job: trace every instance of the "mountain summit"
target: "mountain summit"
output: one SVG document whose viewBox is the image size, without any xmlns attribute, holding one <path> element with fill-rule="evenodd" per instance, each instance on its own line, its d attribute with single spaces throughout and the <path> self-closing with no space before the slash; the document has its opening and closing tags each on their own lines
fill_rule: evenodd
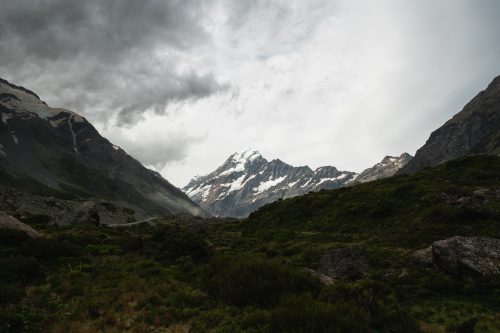
<svg viewBox="0 0 500 333">
<path fill-rule="evenodd" d="M 331 166 L 324 166 L 313 170 L 307 166 L 294 167 L 278 159 L 268 161 L 256 150 L 246 149 L 242 151 L 232 154 L 223 164 L 210 174 L 193 178 L 182 190 L 204 209 L 215 216 L 234 217 L 245 217 L 258 208 L 266 204 L 282 198 L 288 198 L 323 189 L 333 189 L 361 182 L 392 176 L 412 156 L 403 154 L 399 157 L 388 157 L 372 168 L 363 171 L 361 179 L 357 180 L 358 174 L 348 171 L 340 171 L 336 168 Z"/>
<path fill-rule="evenodd" d="M 277 159 L 270 161 L 266 160 L 257 150 L 247 149 L 233 154 L 218 168 L 213 172 L 205 176 L 199 176 L 190 181 L 188 185 L 183 188 L 184 192 L 204 209 L 216 216 L 247 217 L 251 212 L 267 203 L 283 198 L 299 195 L 322 188 L 337 188 L 354 179 L 355 173 L 338 171 L 335 167 L 321 167 L 314 171 L 306 166 L 294 167 Z"/>
<path fill-rule="evenodd" d="M 142 210 L 159 213 L 179 213 L 193 215 L 206 215 L 203 211 L 184 194 L 157 173 L 146 168 L 120 148 L 101 136 L 95 128 L 82 116 L 69 110 L 50 107 L 33 92 L 0 79 L 0 184 L 6 185 L 37 193 L 74 198 L 94 197 L 112 200 Z"/>
</svg>

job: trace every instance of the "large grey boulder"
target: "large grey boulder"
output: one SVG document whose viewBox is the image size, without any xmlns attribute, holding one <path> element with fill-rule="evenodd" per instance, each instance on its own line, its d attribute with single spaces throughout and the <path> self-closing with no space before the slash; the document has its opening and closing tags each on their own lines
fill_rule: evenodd
<svg viewBox="0 0 500 333">
<path fill-rule="evenodd" d="M 417 251 L 412 254 L 412 258 L 417 262 L 427 265 L 431 264 L 438 269 L 446 273 L 461 276 L 467 275 L 488 277 L 500 275 L 500 240 L 486 237 L 464 237 L 456 236 L 448 239 L 435 241 L 431 246 L 425 249 Z"/>
<path fill-rule="evenodd" d="M 17 230 L 25 232 L 30 238 L 36 238 L 40 237 L 39 233 L 36 230 L 29 226 L 21 222 L 15 218 L 2 212 L 0 212 L 0 229 L 6 229 Z"/>
<path fill-rule="evenodd" d="M 367 256 L 366 250 L 361 248 L 341 248 L 328 251 L 321 257 L 318 272 L 334 279 L 351 279 L 353 280 L 362 278 L 365 273 L 369 271 L 370 267 Z"/>
<path fill-rule="evenodd" d="M 462 237 L 456 236 L 451 238 L 434 242 L 432 247 L 433 259 L 434 264 L 441 270 L 450 274 L 463 275 L 471 275 L 491 276 L 500 274 L 500 240 L 498 239 L 483 237 Z"/>
</svg>

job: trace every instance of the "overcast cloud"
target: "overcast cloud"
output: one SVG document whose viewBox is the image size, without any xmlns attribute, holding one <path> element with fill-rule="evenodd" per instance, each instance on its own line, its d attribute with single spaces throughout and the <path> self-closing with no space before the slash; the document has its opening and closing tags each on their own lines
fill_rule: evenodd
<svg viewBox="0 0 500 333">
<path fill-rule="evenodd" d="M 34 90 L 52 106 L 69 108 L 83 114 L 108 138 L 147 165 L 156 169 L 177 186 L 184 186 L 193 175 L 210 172 L 235 151 L 251 146 L 270 159 L 278 158 L 295 165 L 334 165 L 341 169 L 359 171 L 379 161 L 387 154 L 414 153 L 435 129 L 461 109 L 463 105 L 500 73 L 500 2 L 493 0 L 415 0 L 411 1 L 385 0 L 255 0 L 173 1 L 97 0 L 0 0 L 0 77 Z"/>
</svg>

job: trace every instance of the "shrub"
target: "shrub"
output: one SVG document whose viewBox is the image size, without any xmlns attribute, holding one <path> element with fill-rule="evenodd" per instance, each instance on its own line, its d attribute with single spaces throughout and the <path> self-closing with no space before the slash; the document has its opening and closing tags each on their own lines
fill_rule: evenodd
<svg viewBox="0 0 500 333">
<path fill-rule="evenodd" d="M 37 239 L 32 239 L 28 241 L 24 242 L 20 248 L 20 252 L 25 255 L 34 257 L 40 260 L 49 260 L 54 259 L 60 257 L 75 257 L 79 255 L 79 248 L 66 241 L 42 238 Z"/>
<path fill-rule="evenodd" d="M 5 246 L 15 246 L 31 238 L 23 231 L 19 230 L 7 229 L 1 228 L 0 231 L 0 245 Z"/>
<path fill-rule="evenodd" d="M 15 256 L 16 257 L 1 259 L 0 262 L 0 281 L 14 281 L 14 282 L 30 280 L 37 278 L 41 276 L 41 267 L 37 260 L 31 257 Z"/>
<path fill-rule="evenodd" d="M 310 295 L 286 295 L 281 301 L 278 307 L 271 311 L 270 332 L 305 333 L 309 332 L 326 333 L 356 333 L 369 332 L 368 318 L 365 312 L 361 308 L 345 303 L 332 304 L 320 302 L 311 298 Z"/>
<path fill-rule="evenodd" d="M 137 236 L 130 236 L 129 238 L 123 239 L 122 244 L 121 242 L 121 247 L 124 251 L 131 252 L 136 252 L 141 250 L 144 246 L 145 242 L 141 237 Z"/>
<path fill-rule="evenodd" d="M 39 327 L 40 317 L 39 313 L 35 309 L 23 306 L 16 306 L 10 310 L 10 308 L 4 309 L 0 308 L 0 332 L 42 332 L 41 328 Z"/>
<path fill-rule="evenodd" d="M 171 262 L 181 257 L 191 257 L 196 262 L 202 261 L 204 259 L 208 258 L 211 254 L 210 248 L 205 240 L 196 234 L 187 230 L 178 227 L 164 226 L 154 231 L 152 236 L 152 240 L 144 250 L 144 252 L 150 252 L 157 260 Z"/>
<path fill-rule="evenodd" d="M 382 333 L 402 332 L 409 333 L 417 333 L 421 332 L 419 326 L 418 322 L 406 311 L 401 310 L 397 310 L 389 313 L 385 315 L 381 318 L 377 326 L 380 328 Z"/>
<path fill-rule="evenodd" d="M 18 288 L 11 286 L 3 284 L 0 284 L 0 306 L 1 304 L 14 303 L 18 303 L 21 299 L 24 293 L 24 292 L 23 288 Z"/>
<path fill-rule="evenodd" d="M 44 215 L 34 215 L 32 216 L 31 216 L 20 219 L 22 222 L 31 225 L 48 225 L 51 221 L 52 223 L 52 219 L 50 216 Z"/>
<path fill-rule="evenodd" d="M 258 257 L 242 256 L 226 256 L 217 259 L 208 269 L 206 285 L 209 293 L 229 304 L 240 306 L 251 305 L 253 304 L 266 307 L 276 304 L 283 294 L 293 292 L 304 292 L 319 293 L 320 286 L 318 281 L 307 273 L 298 270 L 272 261 L 265 261 Z"/>
<path fill-rule="evenodd" d="M 474 333 L 475 331 L 475 327 L 479 319 L 475 318 L 471 318 L 461 323 L 449 326 L 446 328 L 446 332 L 465 333 Z"/>
</svg>

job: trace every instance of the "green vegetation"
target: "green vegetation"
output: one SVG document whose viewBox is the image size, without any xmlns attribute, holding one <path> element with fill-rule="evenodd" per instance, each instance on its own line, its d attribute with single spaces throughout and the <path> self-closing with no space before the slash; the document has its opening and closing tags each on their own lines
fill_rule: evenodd
<svg viewBox="0 0 500 333">
<path fill-rule="evenodd" d="M 491 155 L 457 160 L 410 176 L 402 176 L 332 191 L 323 191 L 276 202 L 266 206 L 241 222 L 197 219 L 166 218 L 156 227 L 144 225 L 120 229 L 87 226 L 57 227 L 42 223 L 32 224 L 45 238 L 32 240 L 17 232 L 0 229 L 0 332 L 150 332 L 168 328 L 167 332 L 421 332 L 500 332 L 500 280 L 453 276 L 413 263 L 407 255 L 436 241 L 456 235 L 500 237 L 500 203 L 498 199 L 484 201 L 481 206 L 460 204 L 448 198 L 470 196 L 480 188 L 500 189 L 500 158 Z M 305 269 L 317 269 L 321 255 L 328 249 L 359 246 L 366 249 L 371 269 L 361 280 L 339 280 L 327 287 Z"/>
</svg>

